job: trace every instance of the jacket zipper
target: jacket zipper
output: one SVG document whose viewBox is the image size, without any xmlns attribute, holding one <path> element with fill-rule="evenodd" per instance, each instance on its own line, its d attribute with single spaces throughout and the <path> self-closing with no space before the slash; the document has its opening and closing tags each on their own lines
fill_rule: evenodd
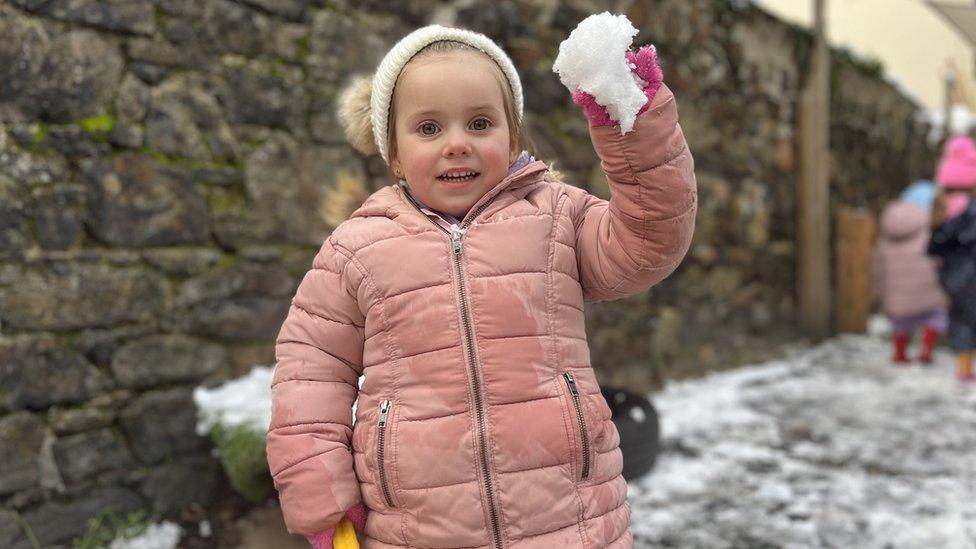
<svg viewBox="0 0 976 549">
<path fill-rule="evenodd" d="M 475 342 L 467 299 L 462 266 L 463 247 L 461 238 L 466 230 L 458 225 L 451 225 L 451 237 L 453 245 L 455 269 L 459 285 L 459 293 L 465 337 L 467 342 L 467 358 L 472 372 L 471 377 L 474 389 L 476 415 L 478 426 L 480 460 L 488 499 L 492 530 L 495 538 L 495 547 L 499 549 L 503 548 L 500 526 L 488 461 L 488 450 L 487 431 L 485 419 L 485 409 L 480 378 L 479 366 L 474 351 Z M 470 218 L 476 217 L 477 213 Z"/>
<path fill-rule="evenodd" d="M 470 224 L 493 200 L 494 195 L 468 214 L 460 225 L 452 223 L 450 232 L 432 220 L 409 198 L 407 200 L 419 213 L 436 227 L 450 237 L 454 253 L 454 265 L 459 287 L 459 300 L 462 311 L 465 339 L 467 343 L 467 360 L 470 368 L 475 402 L 475 409 L 478 428 L 480 463 L 487 495 L 492 532 L 494 536 L 494 548 L 503 549 L 504 545 L 502 540 L 499 517 L 488 461 L 488 447 L 485 405 L 483 400 L 479 368 L 474 351 L 474 335 L 467 300 L 462 267 L 463 246 L 461 238 Z"/>
<path fill-rule="evenodd" d="M 580 402 L 580 396 L 574 376 L 569 372 L 565 372 L 563 376 L 570 390 L 579 425 L 582 450 L 581 480 L 585 480 L 589 477 L 590 459 L 590 454 L 587 430 L 585 421 Z"/>
<path fill-rule="evenodd" d="M 385 450 L 385 430 L 390 409 L 392 406 L 391 400 L 383 400 L 380 407 L 380 413 L 378 423 L 378 451 L 377 456 L 381 488 L 385 499 L 389 507 L 393 509 L 394 505 L 389 488 L 385 468 L 385 460 L 384 456 Z"/>
</svg>

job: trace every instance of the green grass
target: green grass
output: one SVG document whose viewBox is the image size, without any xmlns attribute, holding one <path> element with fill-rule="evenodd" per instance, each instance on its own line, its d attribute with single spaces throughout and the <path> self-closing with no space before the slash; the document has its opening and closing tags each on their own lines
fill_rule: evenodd
<svg viewBox="0 0 976 549">
<path fill-rule="evenodd" d="M 148 528 L 149 524 L 145 511 L 135 511 L 123 517 L 118 515 L 111 508 L 102 511 L 94 517 L 88 520 L 86 531 L 80 538 L 74 539 L 73 549 L 101 549 L 109 546 L 117 537 L 132 538 L 142 534 Z"/>
</svg>

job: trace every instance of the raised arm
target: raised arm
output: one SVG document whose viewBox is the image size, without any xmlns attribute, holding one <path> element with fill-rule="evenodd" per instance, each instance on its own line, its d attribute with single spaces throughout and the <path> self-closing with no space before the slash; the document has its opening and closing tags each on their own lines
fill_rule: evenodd
<svg viewBox="0 0 976 549">
<path fill-rule="evenodd" d="M 669 88 L 661 86 L 648 109 L 637 117 L 633 131 L 621 136 L 618 126 L 591 126 L 590 131 L 594 146 L 610 185 L 611 200 L 602 200 L 577 189 L 570 190 L 572 214 L 577 228 L 577 257 L 585 299 L 590 301 L 615 299 L 643 291 L 672 273 L 686 254 L 692 239 L 697 202 L 693 160 L 679 125 L 675 100 Z"/>
</svg>

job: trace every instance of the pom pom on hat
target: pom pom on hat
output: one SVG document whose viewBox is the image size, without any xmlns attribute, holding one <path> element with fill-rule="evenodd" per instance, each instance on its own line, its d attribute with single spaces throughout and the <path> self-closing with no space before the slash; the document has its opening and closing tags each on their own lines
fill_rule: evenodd
<svg viewBox="0 0 976 549">
<path fill-rule="evenodd" d="M 377 150 L 373 134 L 370 104 L 373 78 L 369 76 L 356 76 L 340 93 L 338 99 L 338 117 L 343 127 L 347 140 L 356 150 L 365 155 L 375 154 Z"/>
<path fill-rule="evenodd" d="M 943 187 L 949 189 L 969 189 L 976 186 L 976 144 L 968 135 L 958 135 L 951 138 L 946 145 L 936 175 L 937 182 Z"/>
</svg>

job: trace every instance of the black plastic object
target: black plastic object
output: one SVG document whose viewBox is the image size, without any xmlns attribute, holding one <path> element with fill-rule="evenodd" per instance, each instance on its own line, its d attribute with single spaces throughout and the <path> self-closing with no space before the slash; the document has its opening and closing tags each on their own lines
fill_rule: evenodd
<svg viewBox="0 0 976 549">
<path fill-rule="evenodd" d="M 641 477 L 653 469 L 660 446 L 660 431 L 658 414 L 652 403 L 645 397 L 625 390 L 601 386 L 601 391 L 612 413 L 612 420 L 620 434 L 620 447 L 623 457 L 623 476 L 628 481 Z"/>
</svg>

